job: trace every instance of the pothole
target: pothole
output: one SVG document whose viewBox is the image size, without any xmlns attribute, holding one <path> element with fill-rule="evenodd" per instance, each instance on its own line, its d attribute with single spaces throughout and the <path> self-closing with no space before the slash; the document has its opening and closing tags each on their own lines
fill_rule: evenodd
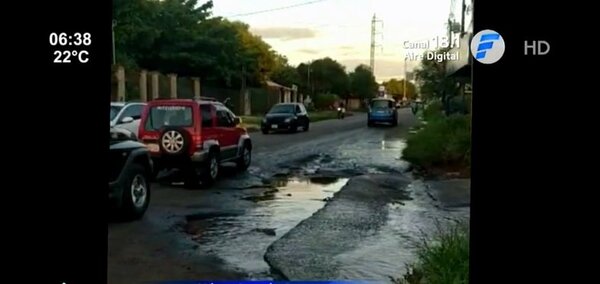
<svg viewBox="0 0 600 284">
<path fill-rule="evenodd" d="M 246 201 L 250 201 L 255 204 L 241 214 L 234 212 L 221 214 L 208 212 L 193 214 L 186 217 L 186 222 L 181 226 L 181 230 L 191 236 L 193 240 L 201 244 L 198 249 L 204 253 L 210 253 L 220 258 L 229 266 L 246 272 L 251 280 L 269 280 L 277 277 L 271 274 L 270 266 L 264 261 L 264 255 L 268 246 L 303 220 L 307 219 L 315 212 L 324 206 L 328 200 L 347 183 L 348 178 L 343 178 L 331 176 L 315 176 L 295 175 L 291 172 L 290 175 L 281 175 L 270 180 L 270 188 L 263 190 L 245 190 L 255 193 L 240 197 Z M 235 203 L 230 205 L 235 208 Z"/>
</svg>

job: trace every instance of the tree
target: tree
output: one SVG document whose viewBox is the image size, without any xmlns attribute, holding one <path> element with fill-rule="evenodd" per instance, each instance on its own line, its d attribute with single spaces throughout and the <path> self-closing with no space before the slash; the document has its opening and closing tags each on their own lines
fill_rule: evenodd
<svg viewBox="0 0 600 284">
<path fill-rule="evenodd" d="M 299 76 L 299 92 L 305 94 L 309 95 L 313 93 L 312 90 L 312 84 L 310 84 L 309 80 L 312 81 L 311 77 L 313 76 L 309 74 L 310 64 L 302 63 L 300 63 L 296 68 L 296 70 Z"/>
<path fill-rule="evenodd" d="M 276 54 L 267 43 L 263 41 L 261 37 L 253 34 L 249 30 L 249 25 L 238 21 L 232 22 L 224 21 L 226 23 L 233 26 L 236 31 L 240 45 L 239 62 L 242 66 L 239 68 L 245 68 L 248 80 L 248 84 L 257 86 L 264 84 L 269 74 L 274 71 L 276 64 Z"/>
<path fill-rule="evenodd" d="M 455 94 L 456 88 L 456 80 L 446 75 L 446 61 L 438 62 L 434 60 L 427 60 L 425 56 L 419 69 L 416 72 L 416 78 L 420 85 L 420 91 L 422 96 L 426 99 L 437 98 L 441 100 L 444 105 L 444 110 L 449 110 L 449 98 Z M 439 53 L 449 52 L 449 48 L 443 48 L 436 51 Z"/>
<path fill-rule="evenodd" d="M 355 95 L 362 99 L 374 97 L 378 87 L 378 85 L 373 74 L 368 66 L 361 64 L 354 69 L 354 71 L 349 74 L 350 86 L 350 91 Z"/>
<path fill-rule="evenodd" d="M 404 97 L 404 79 L 399 80 L 394 78 L 387 81 L 383 82 L 387 92 L 394 97 L 400 98 Z M 411 81 L 407 81 L 406 85 L 407 89 L 406 95 L 407 99 L 411 99 L 411 100 L 416 98 L 416 87 Z"/>
<path fill-rule="evenodd" d="M 345 70 L 345 67 L 338 62 L 328 57 L 313 61 L 310 65 L 310 75 L 311 85 L 313 85 L 315 93 L 331 93 L 345 97 L 349 92 L 349 77 Z"/>
<path fill-rule="evenodd" d="M 117 24 L 115 31 L 117 63 L 128 67 L 138 67 L 168 73 L 175 73 L 181 76 L 200 76 L 204 80 L 224 86 L 235 87 L 239 86 L 244 68 L 249 85 L 260 85 L 275 68 L 275 52 L 260 37 L 250 33 L 248 25 L 240 22 L 232 22 L 219 17 L 211 18 L 212 0 L 198 6 L 198 0 L 114 0 L 113 14 Z"/>
<path fill-rule="evenodd" d="M 420 86 L 420 93 L 426 98 L 441 98 L 445 92 L 450 90 L 452 81 L 446 77 L 446 61 L 439 62 L 434 60 L 427 60 L 426 57 L 422 60 L 420 68 L 416 70 L 415 74 Z M 437 50 L 438 53 L 447 52 L 448 48 L 444 49 Z"/>
<path fill-rule="evenodd" d="M 275 66 L 270 76 L 271 80 L 282 85 L 290 87 L 294 84 L 300 87 L 301 83 L 303 83 L 300 75 L 297 69 L 289 65 L 285 56 L 280 55 L 276 55 L 275 60 Z"/>
</svg>

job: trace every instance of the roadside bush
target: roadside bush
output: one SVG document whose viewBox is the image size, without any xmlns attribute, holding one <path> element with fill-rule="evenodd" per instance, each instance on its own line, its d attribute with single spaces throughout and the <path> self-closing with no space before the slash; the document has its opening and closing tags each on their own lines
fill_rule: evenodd
<svg viewBox="0 0 600 284">
<path fill-rule="evenodd" d="M 427 125 L 421 130 L 410 136 L 407 141 L 407 146 L 403 152 L 404 159 L 415 165 L 425 168 L 446 167 L 451 167 L 468 168 L 470 164 L 471 132 L 470 129 L 470 116 L 457 114 L 446 117 L 442 117 L 429 120 Z"/>
<path fill-rule="evenodd" d="M 408 272 L 401 278 L 391 280 L 397 284 L 467 284 L 469 275 L 469 231 L 468 224 L 462 223 L 458 223 L 446 229 L 439 229 L 438 234 L 431 242 L 424 238 L 418 249 L 417 256 L 417 262 L 408 266 Z"/>
<path fill-rule="evenodd" d="M 322 110 L 327 109 L 332 105 L 338 100 L 338 96 L 334 94 L 317 94 L 314 99 L 314 104 L 316 109 Z"/>
<path fill-rule="evenodd" d="M 443 105 L 441 101 L 437 100 L 436 100 L 426 105 L 423 111 L 423 119 L 429 123 L 430 122 L 443 118 L 444 115 L 443 110 Z"/>
</svg>

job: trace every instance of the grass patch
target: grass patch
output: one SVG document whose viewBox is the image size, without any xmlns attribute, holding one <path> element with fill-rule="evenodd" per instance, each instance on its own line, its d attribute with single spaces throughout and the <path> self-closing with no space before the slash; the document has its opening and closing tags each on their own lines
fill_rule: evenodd
<svg viewBox="0 0 600 284">
<path fill-rule="evenodd" d="M 418 167 L 426 171 L 433 172 L 437 170 L 458 171 L 463 173 L 468 176 L 470 167 L 471 132 L 470 127 L 471 123 L 470 119 L 470 115 L 465 115 L 457 114 L 447 117 L 433 111 L 426 109 L 423 114 L 425 120 L 428 124 L 422 125 L 422 129 L 408 137 L 407 142 L 407 146 L 403 152 L 403 158 Z"/>
<path fill-rule="evenodd" d="M 259 125 L 261 124 L 262 116 L 241 116 L 241 119 L 243 124 L 252 125 Z"/>
<path fill-rule="evenodd" d="M 468 224 L 464 223 L 458 223 L 445 229 L 438 228 L 438 234 L 430 241 L 424 238 L 418 249 L 417 256 L 417 262 L 408 266 L 408 272 L 401 278 L 392 278 L 392 281 L 397 284 L 467 284 L 469 277 L 469 231 Z"/>
<path fill-rule="evenodd" d="M 315 122 L 324 120 L 333 119 L 337 119 L 337 110 L 328 110 L 324 111 L 319 111 L 309 112 L 309 117 L 311 122 Z M 349 116 L 352 115 L 347 112 L 346 112 L 345 116 Z"/>
<path fill-rule="evenodd" d="M 262 117 L 254 116 L 241 116 L 241 126 L 247 129 L 248 132 L 252 132 L 259 131 L 260 129 L 260 125 Z"/>
</svg>

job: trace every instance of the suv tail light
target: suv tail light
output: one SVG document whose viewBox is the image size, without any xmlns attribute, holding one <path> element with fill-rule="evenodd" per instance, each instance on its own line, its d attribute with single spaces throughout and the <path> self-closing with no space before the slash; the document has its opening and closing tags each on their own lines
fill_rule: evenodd
<svg viewBox="0 0 600 284">
<path fill-rule="evenodd" d="M 196 133 L 192 135 L 192 145 L 194 145 L 194 148 L 197 149 L 201 149 L 202 147 L 202 139 L 200 134 Z"/>
</svg>

